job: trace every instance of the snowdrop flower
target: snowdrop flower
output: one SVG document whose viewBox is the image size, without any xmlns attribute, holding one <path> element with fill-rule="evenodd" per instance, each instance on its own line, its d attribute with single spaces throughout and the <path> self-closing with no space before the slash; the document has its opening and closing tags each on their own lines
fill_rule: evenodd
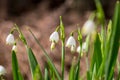
<svg viewBox="0 0 120 80">
<path fill-rule="evenodd" d="M 55 47 L 55 42 L 56 44 L 59 40 L 59 35 L 57 31 L 53 32 L 50 36 L 49 40 L 52 42 L 51 45 L 51 49 L 52 51 Z"/>
<path fill-rule="evenodd" d="M 95 29 L 95 24 L 92 20 L 88 20 L 88 22 L 87 20 L 83 26 L 82 31 L 82 33 L 84 36 L 92 33 Z"/>
<path fill-rule="evenodd" d="M 87 43 L 85 41 L 82 45 L 82 52 L 86 52 L 87 47 Z"/>
<path fill-rule="evenodd" d="M 80 53 L 81 49 L 80 45 L 79 47 L 78 45 L 77 52 L 78 53 Z"/>
<path fill-rule="evenodd" d="M 83 52 L 81 51 L 81 47 L 79 46 L 78 45 L 77 52 L 78 53 L 82 56 L 83 56 Z M 80 52 L 81 52 L 81 53 L 80 54 Z"/>
<path fill-rule="evenodd" d="M 17 46 L 15 44 L 12 48 L 13 51 L 17 52 Z"/>
<path fill-rule="evenodd" d="M 67 41 L 66 46 L 66 47 L 71 48 L 71 52 L 75 52 L 76 44 L 76 42 L 73 36 L 70 36 Z"/>
<path fill-rule="evenodd" d="M 13 34 L 9 34 L 6 39 L 6 44 L 13 45 L 15 41 L 14 39 L 14 35 Z"/>
<path fill-rule="evenodd" d="M 5 75 L 6 74 L 6 70 L 1 64 L 0 67 L 0 76 L 3 75 Z"/>
</svg>

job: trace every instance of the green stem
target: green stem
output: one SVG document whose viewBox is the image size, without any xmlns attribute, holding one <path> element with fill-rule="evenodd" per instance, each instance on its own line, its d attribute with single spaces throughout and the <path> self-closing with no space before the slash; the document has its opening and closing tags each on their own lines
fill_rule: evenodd
<svg viewBox="0 0 120 80">
<path fill-rule="evenodd" d="M 88 55 L 86 55 L 86 63 L 87 71 L 89 71 L 89 66 L 88 59 Z"/>
<path fill-rule="evenodd" d="M 77 67 L 76 71 L 75 80 L 79 80 L 80 67 L 80 65 L 81 53 L 80 53 L 78 57 Z"/>
<path fill-rule="evenodd" d="M 62 80 L 64 80 L 64 72 L 65 60 L 65 43 L 63 39 L 62 41 L 62 53 L 61 66 L 62 76 Z"/>
</svg>

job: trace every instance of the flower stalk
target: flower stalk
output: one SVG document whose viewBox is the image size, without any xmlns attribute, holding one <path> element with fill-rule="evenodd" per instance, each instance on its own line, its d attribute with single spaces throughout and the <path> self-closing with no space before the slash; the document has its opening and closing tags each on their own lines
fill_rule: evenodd
<svg viewBox="0 0 120 80">
<path fill-rule="evenodd" d="M 62 21 L 62 17 L 60 15 L 60 34 L 62 46 L 62 51 L 61 58 L 62 56 L 61 61 L 61 66 L 62 76 L 62 80 L 64 80 L 64 73 L 65 61 L 65 35 L 64 26 Z"/>
</svg>

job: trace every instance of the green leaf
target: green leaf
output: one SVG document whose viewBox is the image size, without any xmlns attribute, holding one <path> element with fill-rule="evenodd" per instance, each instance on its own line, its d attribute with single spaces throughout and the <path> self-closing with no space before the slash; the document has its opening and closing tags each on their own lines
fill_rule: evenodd
<svg viewBox="0 0 120 80">
<path fill-rule="evenodd" d="M 91 62 L 91 71 L 93 72 L 95 64 L 96 64 L 96 70 L 99 70 L 102 60 L 102 55 L 101 46 L 101 42 L 98 34 L 96 34 L 96 39 L 94 43 L 94 49 L 93 56 Z"/>
<path fill-rule="evenodd" d="M 107 48 L 109 48 L 109 50 L 107 49 L 109 51 L 106 51 L 106 53 L 108 57 L 107 56 L 106 61 L 105 76 L 105 80 L 111 80 L 111 79 L 113 75 L 110 74 L 113 74 L 114 71 L 112 71 L 116 63 L 116 61 L 118 53 L 119 46 L 120 36 L 120 2 L 118 1 L 117 1 L 115 9 L 115 10 L 113 21 L 112 28 L 111 32 L 112 30 L 111 35 L 109 40 L 109 44 L 110 44 Z"/>
<path fill-rule="evenodd" d="M 32 35 L 36 42 L 39 46 L 40 48 L 43 52 L 48 62 L 48 64 L 53 72 L 54 72 L 58 80 L 61 80 L 61 78 L 55 66 L 52 61 L 48 55 L 46 51 L 40 43 L 39 41 L 35 36 L 29 28 L 29 31 Z"/>
<path fill-rule="evenodd" d="M 45 71 L 44 78 L 46 80 L 50 80 L 49 77 L 49 72 L 47 68 L 48 67 L 45 67 Z"/>
<path fill-rule="evenodd" d="M 87 80 L 92 80 L 90 72 L 91 71 L 87 71 Z"/>
<path fill-rule="evenodd" d="M 24 80 L 22 75 L 21 74 L 19 70 L 18 63 L 15 51 L 12 51 L 12 66 L 13 76 L 13 80 Z"/>
<path fill-rule="evenodd" d="M 75 60 L 76 62 L 76 57 L 73 57 L 72 65 L 71 66 L 69 74 L 69 80 L 77 80 L 75 79 L 76 73 L 75 75 L 77 66 L 75 63 L 76 63 Z"/>
<path fill-rule="evenodd" d="M 42 76 L 42 74 L 40 70 L 39 65 L 37 65 L 34 72 L 34 80 L 39 80 L 43 79 Z"/>
<path fill-rule="evenodd" d="M 29 61 L 31 71 L 32 77 L 33 80 L 42 80 L 43 79 L 41 71 L 38 65 L 39 65 L 33 53 L 32 49 L 27 46 L 27 50 Z M 39 74 L 39 78 L 38 76 Z"/>
</svg>

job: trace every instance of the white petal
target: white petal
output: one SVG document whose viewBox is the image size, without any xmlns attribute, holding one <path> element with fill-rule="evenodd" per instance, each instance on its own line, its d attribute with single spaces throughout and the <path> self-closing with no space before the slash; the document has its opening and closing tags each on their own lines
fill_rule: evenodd
<svg viewBox="0 0 120 80">
<path fill-rule="evenodd" d="M 57 31 L 56 31 L 51 34 L 49 39 L 51 40 L 49 41 L 56 42 L 56 44 L 59 40 L 59 35 Z"/>
<path fill-rule="evenodd" d="M 13 45 L 15 41 L 14 38 L 13 34 L 9 34 L 6 39 L 6 44 L 8 44 Z"/>
<path fill-rule="evenodd" d="M 77 52 L 80 53 L 81 47 L 79 46 L 78 45 Z"/>
<path fill-rule="evenodd" d="M 95 24 L 92 20 L 88 20 L 88 22 L 87 20 L 83 26 L 82 31 L 83 36 L 84 35 L 87 35 L 94 31 L 95 29 Z"/>
<path fill-rule="evenodd" d="M 12 48 L 13 51 L 17 52 L 17 46 L 15 44 Z"/>
<path fill-rule="evenodd" d="M 6 74 L 6 70 L 1 64 L 0 67 L 0 76 L 3 75 L 5 75 Z"/>
<path fill-rule="evenodd" d="M 87 46 L 86 42 L 85 41 L 82 45 L 82 51 L 85 52 L 86 52 Z"/>
<path fill-rule="evenodd" d="M 70 36 L 67 41 L 66 46 L 67 47 L 75 46 L 76 48 L 76 42 L 73 36 Z"/>
<path fill-rule="evenodd" d="M 71 46 L 71 52 L 75 52 L 75 46 Z"/>
</svg>

